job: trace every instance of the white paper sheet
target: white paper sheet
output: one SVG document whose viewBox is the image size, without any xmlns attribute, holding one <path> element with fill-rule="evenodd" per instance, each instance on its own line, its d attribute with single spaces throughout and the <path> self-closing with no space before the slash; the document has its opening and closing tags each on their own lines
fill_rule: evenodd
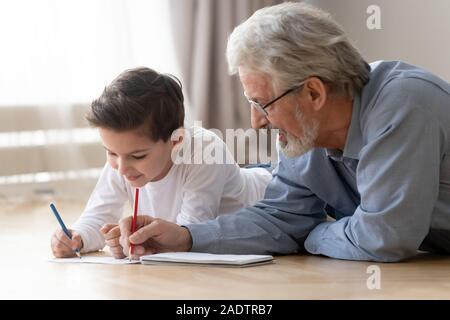
<svg viewBox="0 0 450 320">
<path fill-rule="evenodd" d="M 128 258 L 122 259 L 115 259 L 114 257 L 106 256 L 82 256 L 82 258 L 81 259 L 77 257 L 71 258 L 56 258 L 48 260 L 51 262 L 60 263 L 81 263 L 104 264 L 111 264 L 115 265 L 132 264 L 137 264 L 141 262 L 139 260 L 135 260 L 129 261 Z"/>
</svg>

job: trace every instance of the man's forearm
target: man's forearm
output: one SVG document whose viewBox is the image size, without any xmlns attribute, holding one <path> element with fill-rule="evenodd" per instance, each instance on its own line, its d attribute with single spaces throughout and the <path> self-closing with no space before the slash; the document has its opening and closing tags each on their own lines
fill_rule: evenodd
<svg viewBox="0 0 450 320">
<path fill-rule="evenodd" d="M 303 243 L 310 230 L 322 220 L 314 215 L 307 216 L 277 211 L 269 212 L 259 208 L 253 207 L 249 207 L 235 214 L 227 215 L 222 216 L 214 220 L 199 224 L 193 224 L 185 226 L 189 229 L 192 239 L 192 246 L 191 251 L 200 252 L 246 254 L 288 254 L 295 253 L 303 249 Z M 288 224 L 282 221 L 292 221 L 292 223 Z"/>
</svg>

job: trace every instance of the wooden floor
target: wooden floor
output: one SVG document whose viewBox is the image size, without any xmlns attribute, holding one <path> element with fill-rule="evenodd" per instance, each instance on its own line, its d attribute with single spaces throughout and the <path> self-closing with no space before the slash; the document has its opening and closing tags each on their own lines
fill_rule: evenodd
<svg viewBox="0 0 450 320">
<path fill-rule="evenodd" d="M 0 218 L 0 238 L 2 245 L 0 280 L 0 299 L 450 299 L 450 257 L 421 254 L 417 258 L 407 262 L 390 264 L 344 261 L 308 255 L 277 257 L 274 264 L 249 268 L 237 268 L 185 266 L 55 264 L 47 261 L 51 256 L 49 241 L 51 232 L 58 227 L 46 203 L 13 205 L 6 203 L 1 205 Z M 72 223 L 83 209 L 84 203 L 64 201 L 57 204 L 68 225 Z M 368 289 L 367 281 L 371 274 L 367 273 L 369 267 L 375 265 L 380 268 L 380 289 Z"/>
</svg>

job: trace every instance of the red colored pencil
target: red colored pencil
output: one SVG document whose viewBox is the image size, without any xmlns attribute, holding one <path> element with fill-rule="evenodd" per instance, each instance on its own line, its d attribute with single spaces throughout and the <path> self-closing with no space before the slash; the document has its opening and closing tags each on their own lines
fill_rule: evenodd
<svg viewBox="0 0 450 320">
<path fill-rule="evenodd" d="M 133 216 L 131 228 L 131 234 L 133 234 L 136 230 L 136 225 L 138 208 L 139 190 L 139 188 L 135 188 L 134 205 L 133 212 Z M 134 249 L 134 245 L 130 243 L 129 258 L 130 260 L 133 253 Z"/>
</svg>

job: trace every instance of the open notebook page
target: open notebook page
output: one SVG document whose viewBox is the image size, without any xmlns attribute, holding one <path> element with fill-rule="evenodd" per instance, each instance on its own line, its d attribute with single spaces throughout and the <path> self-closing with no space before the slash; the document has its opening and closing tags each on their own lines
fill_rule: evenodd
<svg viewBox="0 0 450 320">
<path fill-rule="evenodd" d="M 71 258 L 56 258 L 48 260 L 51 262 L 60 263 L 81 263 L 104 264 L 112 264 L 116 265 L 127 264 L 136 264 L 141 262 L 139 260 L 135 260 L 129 261 L 128 258 L 122 259 L 115 259 L 114 257 L 106 256 L 82 256 L 82 258 L 81 259 L 77 257 Z"/>
</svg>

